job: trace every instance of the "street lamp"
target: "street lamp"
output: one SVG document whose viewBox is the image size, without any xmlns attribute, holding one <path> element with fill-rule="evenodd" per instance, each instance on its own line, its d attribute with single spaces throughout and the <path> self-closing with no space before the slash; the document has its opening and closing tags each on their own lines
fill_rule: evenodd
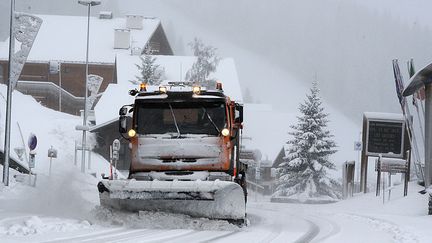
<svg viewBox="0 0 432 243">
<path fill-rule="evenodd" d="M 87 117 L 87 99 L 88 91 L 87 87 L 88 77 L 88 64 L 89 42 L 89 34 L 90 16 L 90 12 L 91 6 L 101 5 L 101 1 L 95 0 L 91 1 L 85 0 L 79 0 L 78 3 L 82 5 L 84 5 L 88 7 L 87 21 L 87 39 L 86 56 L 85 77 L 85 89 L 84 104 L 83 125 L 84 128 L 82 129 L 83 133 L 82 138 L 82 155 L 81 168 L 81 172 L 85 173 L 85 161 L 86 141 L 86 135 Z"/>
</svg>

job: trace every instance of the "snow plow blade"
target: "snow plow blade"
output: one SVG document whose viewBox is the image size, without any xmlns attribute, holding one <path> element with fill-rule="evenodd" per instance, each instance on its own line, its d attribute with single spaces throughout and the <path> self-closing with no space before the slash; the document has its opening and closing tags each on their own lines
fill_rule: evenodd
<svg viewBox="0 0 432 243">
<path fill-rule="evenodd" d="M 229 220 L 237 222 L 243 222 L 245 218 L 245 199 L 243 190 L 237 183 L 224 181 L 147 181 L 125 180 L 101 180 L 98 185 L 101 205 L 119 210 L 134 211 L 158 211 L 185 214 L 194 217 L 203 217 L 213 219 L 218 219 Z"/>
</svg>

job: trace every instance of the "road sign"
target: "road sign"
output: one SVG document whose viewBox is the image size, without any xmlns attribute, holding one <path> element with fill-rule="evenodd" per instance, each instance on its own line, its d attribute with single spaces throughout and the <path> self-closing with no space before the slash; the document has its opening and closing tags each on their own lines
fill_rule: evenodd
<svg viewBox="0 0 432 243">
<path fill-rule="evenodd" d="M 112 147 L 113 151 L 119 151 L 120 149 L 120 141 L 117 139 L 116 138 L 113 142 Z"/>
<path fill-rule="evenodd" d="M 15 148 L 14 149 L 14 150 L 20 160 L 22 161 L 24 152 L 25 152 L 25 148 L 21 147 L 17 147 Z"/>
<path fill-rule="evenodd" d="M 355 141 L 354 144 L 354 150 L 357 151 L 361 151 L 362 149 L 362 143 L 359 141 Z"/>
<path fill-rule="evenodd" d="M 385 157 L 397 157 L 402 158 L 404 155 L 403 146 L 404 148 L 404 139 L 405 123 L 404 121 L 382 120 L 373 120 L 369 119 L 367 125 L 366 148 L 365 148 L 368 155 L 377 156 L 381 154 Z"/>
<path fill-rule="evenodd" d="M 51 158 L 57 158 L 57 150 L 52 147 L 48 150 L 48 157 Z"/>
<path fill-rule="evenodd" d="M 37 144 L 37 139 L 36 135 L 32 133 L 33 134 L 30 134 L 28 141 L 28 146 L 30 150 L 34 150 L 36 148 Z"/>
</svg>

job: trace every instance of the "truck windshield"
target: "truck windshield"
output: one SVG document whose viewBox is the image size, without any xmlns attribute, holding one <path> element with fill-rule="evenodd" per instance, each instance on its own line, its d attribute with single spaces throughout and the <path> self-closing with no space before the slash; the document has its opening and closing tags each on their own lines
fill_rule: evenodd
<svg viewBox="0 0 432 243">
<path fill-rule="evenodd" d="M 153 103 L 141 102 L 136 107 L 136 129 L 139 134 L 165 134 L 170 133 L 179 135 L 194 134 L 219 135 L 220 130 L 224 129 L 225 123 L 225 103 L 219 103 L 202 102 L 178 103 L 174 102 L 168 103 Z"/>
</svg>

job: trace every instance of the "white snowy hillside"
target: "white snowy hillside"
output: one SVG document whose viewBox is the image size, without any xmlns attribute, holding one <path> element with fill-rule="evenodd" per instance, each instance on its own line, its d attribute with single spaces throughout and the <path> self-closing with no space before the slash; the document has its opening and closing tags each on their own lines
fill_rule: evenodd
<svg viewBox="0 0 432 243">
<path fill-rule="evenodd" d="M 30 134 L 35 134 L 37 138 L 37 142 L 34 173 L 47 175 L 49 171 L 48 149 L 52 146 L 58 150 L 58 158 L 53 160 L 53 173 L 56 174 L 56 168 L 58 163 L 66 163 L 70 165 L 74 165 L 74 155 L 75 141 L 80 142 L 82 132 L 75 130 L 75 126 L 82 124 L 82 118 L 55 111 L 45 107 L 38 103 L 30 96 L 26 95 L 14 90 L 12 99 L 11 146 L 11 156 L 18 158 L 13 149 L 25 147 L 27 155 L 29 151 L 27 141 Z M 1 117 L 0 124 L 2 137 L 0 144 L 3 150 L 4 137 L 6 97 L 6 85 L 0 85 L 0 97 Z M 108 172 L 108 167 L 104 159 L 96 155 L 92 155 L 93 169 L 98 168 L 94 171 L 102 171 Z M 27 166 L 27 161 L 24 157 L 21 163 Z M 92 143 L 92 137 L 90 136 L 89 142 Z"/>
</svg>

